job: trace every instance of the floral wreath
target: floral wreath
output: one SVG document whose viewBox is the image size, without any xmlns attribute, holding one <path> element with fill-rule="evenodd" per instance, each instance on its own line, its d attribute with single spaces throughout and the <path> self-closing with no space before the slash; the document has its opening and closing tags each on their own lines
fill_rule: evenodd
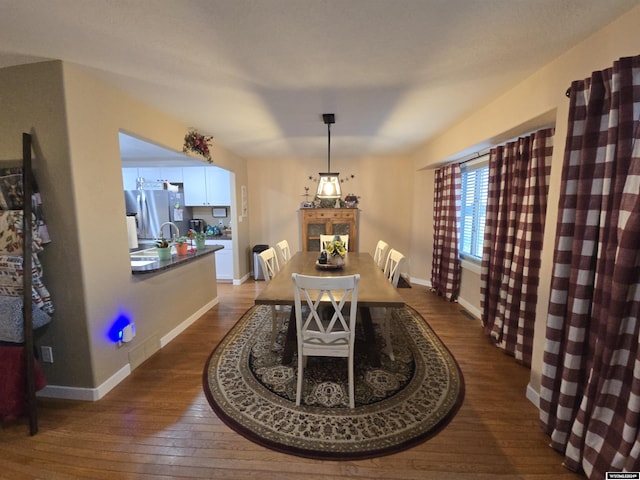
<svg viewBox="0 0 640 480">
<path fill-rule="evenodd" d="M 185 135 L 184 140 L 183 152 L 191 151 L 201 155 L 206 158 L 209 163 L 213 163 L 210 151 L 210 143 L 213 139 L 213 136 L 207 136 L 199 134 L 194 128 Z"/>
</svg>

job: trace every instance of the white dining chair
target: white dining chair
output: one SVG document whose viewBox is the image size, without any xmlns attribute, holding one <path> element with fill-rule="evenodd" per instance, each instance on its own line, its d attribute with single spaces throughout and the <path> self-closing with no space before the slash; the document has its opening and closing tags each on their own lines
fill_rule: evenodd
<svg viewBox="0 0 640 480">
<path fill-rule="evenodd" d="M 393 351 L 393 347 L 391 341 L 391 330 L 390 326 L 393 314 L 393 309 L 388 307 L 377 307 L 371 309 L 372 321 L 376 323 L 380 326 L 385 343 L 384 353 L 386 353 L 392 361 L 396 359 Z M 397 287 L 401 271 L 406 260 L 405 255 L 394 249 L 390 249 L 385 265 L 384 272 L 385 276 L 395 289 Z"/>
<path fill-rule="evenodd" d="M 392 248 L 389 251 L 385 265 L 384 272 L 385 276 L 391 283 L 396 289 L 397 287 L 402 267 L 406 259 L 404 255 L 398 251 Z"/>
<path fill-rule="evenodd" d="M 275 249 L 272 247 L 263 251 L 258 254 L 258 260 L 264 276 L 265 283 L 269 283 L 271 279 L 279 270 L 279 264 Z M 271 349 L 273 350 L 275 346 L 275 341 L 277 337 L 277 334 L 284 319 L 289 317 L 291 308 L 283 305 L 271 305 L 272 328 L 271 339 Z"/>
<path fill-rule="evenodd" d="M 326 244 L 332 241 L 337 237 L 343 242 L 346 250 L 348 251 L 349 240 L 349 236 L 347 233 L 342 235 L 320 235 L 320 250 L 326 249 Z"/>
<path fill-rule="evenodd" d="M 381 240 L 379 240 L 376 246 L 373 257 L 376 264 L 382 270 L 384 270 L 390 247 L 389 244 Z"/>
<path fill-rule="evenodd" d="M 292 273 L 294 287 L 295 309 L 298 351 L 298 368 L 296 405 L 300 405 L 302 391 L 304 368 L 308 356 L 346 357 L 348 365 L 348 386 L 349 404 L 351 408 L 355 408 L 354 381 L 354 357 L 355 329 L 357 310 L 358 288 L 360 278 L 359 274 L 345 276 L 327 277 L 308 276 Z M 343 308 L 349 303 L 348 315 L 345 315 Z"/>
<path fill-rule="evenodd" d="M 275 245 L 274 249 L 275 249 L 278 260 L 280 266 L 284 266 L 291 258 L 291 251 L 287 240 L 282 240 Z"/>
</svg>

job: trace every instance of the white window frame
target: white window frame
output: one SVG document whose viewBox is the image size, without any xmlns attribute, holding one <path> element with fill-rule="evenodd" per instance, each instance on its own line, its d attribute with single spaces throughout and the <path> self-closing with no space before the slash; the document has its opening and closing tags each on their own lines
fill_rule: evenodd
<svg viewBox="0 0 640 480">
<path fill-rule="evenodd" d="M 462 164 L 462 195 L 460 223 L 459 258 L 464 262 L 469 262 L 475 265 L 480 265 L 482 260 L 482 252 L 485 223 L 479 224 L 483 221 L 486 222 L 486 209 L 488 193 L 488 179 L 489 157 L 488 152 L 480 157 Z M 483 176 L 469 186 L 466 178 L 471 172 L 477 178 L 477 171 L 484 169 Z M 465 241 L 467 237 L 465 234 L 465 228 L 471 228 L 470 236 L 471 246 L 465 251 Z M 471 215 L 471 225 L 467 225 L 465 218 Z M 472 192 L 467 191 L 468 188 L 473 188 Z M 472 200 L 470 204 L 468 199 Z"/>
</svg>

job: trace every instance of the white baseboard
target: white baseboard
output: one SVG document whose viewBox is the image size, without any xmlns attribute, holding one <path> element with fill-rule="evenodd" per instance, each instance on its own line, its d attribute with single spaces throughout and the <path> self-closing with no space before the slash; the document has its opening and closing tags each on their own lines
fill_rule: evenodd
<svg viewBox="0 0 640 480">
<path fill-rule="evenodd" d="M 131 371 L 130 365 L 128 363 L 97 388 L 88 388 L 48 385 L 36 394 L 40 397 L 67 399 L 72 400 L 97 401 L 103 397 L 123 380 L 130 375 Z"/>
<path fill-rule="evenodd" d="M 247 273 L 239 280 L 234 279 L 233 281 L 233 285 L 240 285 L 247 281 L 250 277 L 251 277 L 249 273 Z"/>
<path fill-rule="evenodd" d="M 129 362 L 97 388 L 88 388 L 48 385 L 36 394 L 40 397 L 67 399 L 72 400 L 95 401 L 99 400 L 113 389 L 131 373 L 131 364 Z M 160 348 L 163 348 L 203 315 L 208 310 L 219 303 L 218 297 L 216 297 L 206 304 L 160 339 Z"/>
<path fill-rule="evenodd" d="M 469 312 L 472 315 L 476 318 L 480 320 L 481 318 L 481 310 L 470 303 L 463 298 L 459 297 L 458 297 L 457 301 L 459 305 Z"/>
<path fill-rule="evenodd" d="M 463 298 L 458 297 L 457 301 L 459 305 L 465 309 L 477 319 L 481 319 L 481 310 L 470 303 Z M 413 284 L 425 286 L 431 289 L 432 285 L 431 282 L 427 280 L 419 278 L 414 277 L 410 277 L 410 283 Z"/>
<path fill-rule="evenodd" d="M 430 288 L 431 286 L 431 282 L 426 280 L 414 277 L 408 277 L 410 278 L 410 282 L 408 283 L 419 285 L 426 286 Z"/>
<path fill-rule="evenodd" d="M 532 387 L 530 383 L 527 385 L 526 392 L 526 397 L 535 407 L 539 409 L 540 402 L 539 401 L 539 393 Z"/>
</svg>

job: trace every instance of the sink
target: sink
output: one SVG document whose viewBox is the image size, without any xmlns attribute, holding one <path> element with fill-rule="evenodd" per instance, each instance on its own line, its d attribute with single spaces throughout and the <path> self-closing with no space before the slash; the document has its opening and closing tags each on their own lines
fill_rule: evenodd
<svg viewBox="0 0 640 480">
<path fill-rule="evenodd" d="M 155 263 L 160 261 L 156 248 L 154 247 L 140 250 L 130 253 L 130 259 L 131 267 L 140 267 Z M 175 246 L 171 246 L 171 255 L 177 255 L 176 251 Z"/>
<path fill-rule="evenodd" d="M 135 251 L 137 252 L 130 253 L 131 258 L 148 257 L 156 257 L 157 259 L 157 252 L 155 247 L 153 248 L 146 249 Z"/>
<path fill-rule="evenodd" d="M 130 259 L 131 267 L 140 267 L 154 263 L 158 261 L 158 256 L 155 248 L 146 249 L 137 251 L 130 254 Z"/>
<path fill-rule="evenodd" d="M 155 260 L 131 260 L 131 267 L 140 267 L 151 264 L 155 263 L 157 260 L 157 256 Z"/>
<path fill-rule="evenodd" d="M 156 248 L 154 247 L 130 253 L 130 261 L 132 267 L 138 267 L 148 265 L 159 261 L 159 259 Z M 171 247 L 171 255 L 176 254 L 175 247 Z"/>
</svg>

